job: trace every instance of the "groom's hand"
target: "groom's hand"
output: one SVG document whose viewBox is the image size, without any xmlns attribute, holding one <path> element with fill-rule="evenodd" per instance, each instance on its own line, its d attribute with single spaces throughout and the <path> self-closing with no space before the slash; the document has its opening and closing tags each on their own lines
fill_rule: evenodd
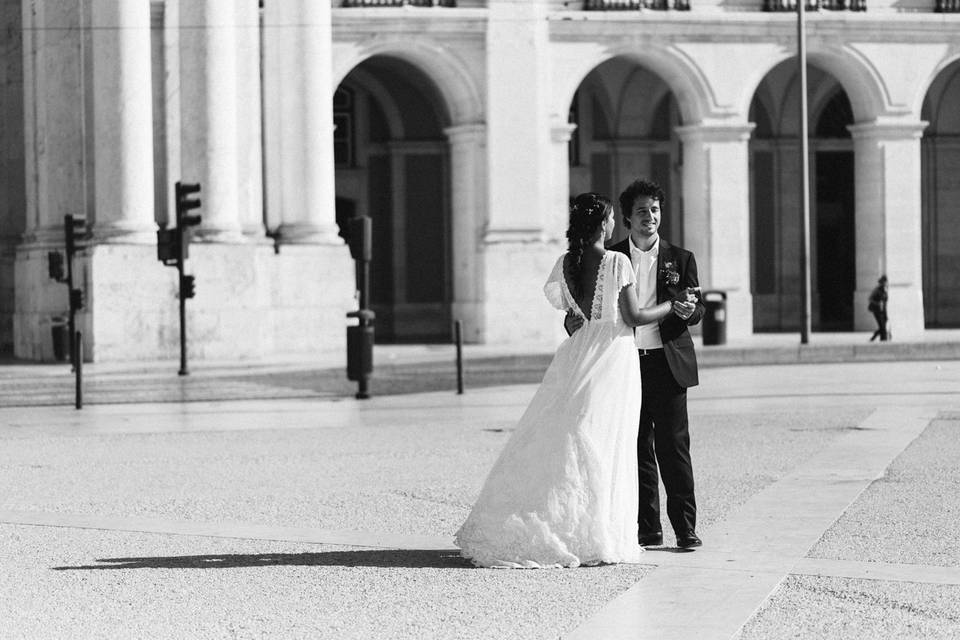
<svg viewBox="0 0 960 640">
<path fill-rule="evenodd" d="M 672 307 L 673 313 L 683 320 L 686 321 L 692 316 L 696 308 L 696 303 L 687 301 L 674 301 Z"/>
<path fill-rule="evenodd" d="M 572 310 L 568 310 L 564 320 L 564 327 L 568 335 L 571 335 L 581 328 L 583 324 L 583 319 L 577 315 Z"/>
</svg>

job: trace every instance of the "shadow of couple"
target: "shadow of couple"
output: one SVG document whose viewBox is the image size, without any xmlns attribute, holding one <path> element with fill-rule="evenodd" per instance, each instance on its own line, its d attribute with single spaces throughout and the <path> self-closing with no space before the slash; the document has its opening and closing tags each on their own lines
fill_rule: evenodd
<svg viewBox="0 0 960 640">
<path fill-rule="evenodd" d="M 97 559 L 98 564 L 52 567 L 57 571 L 80 570 L 156 569 L 222 569 L 279 566 L 331 566 L 354 567 L 474 569 L 472 564 L 453 550 L 419 550 L 383 549 L 377 550 L 333 551 L 309 553 L 218 554 L 204 555 L 111 558 Z"/>
</svg>

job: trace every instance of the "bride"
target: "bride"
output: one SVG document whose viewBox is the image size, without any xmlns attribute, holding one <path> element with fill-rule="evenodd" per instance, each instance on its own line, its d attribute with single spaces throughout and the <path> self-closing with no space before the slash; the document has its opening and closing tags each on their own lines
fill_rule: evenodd
<svg viewBox="0 0 960 640">
<path fill-rule="evenodd" d="M 615 225 L 611 201 L 597 193 L 578 195 L 571 204 L 568 232 L 569 250 L 558 259 L 543 289 L 550 303 L 559 310 L 571 310 L 584 319 L 584 326 L 560 345 L 541 384 L 489 474 L 474 507 L 455 536 L 462 555 L 478 566 L 526 568 L 562 567 L 638 561 L 643 548 L 638 545 L 636 530 L 638 497 L 636 444 L 640 411 L 640 369 L 633 337 L 633 327 L 662 319 L 671 313 L 676 300 L 640 310 L 636 296 L 634 271 L 626 254 L 604 250 L 604 242 L 611 238 Z"/>
</svg>

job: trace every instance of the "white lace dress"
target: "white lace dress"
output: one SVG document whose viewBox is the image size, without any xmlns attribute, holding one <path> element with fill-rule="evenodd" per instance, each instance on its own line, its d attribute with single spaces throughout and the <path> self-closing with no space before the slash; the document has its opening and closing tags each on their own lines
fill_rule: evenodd
<svg viewBox="0 0 960 640">
<path fill-rule="evenodd" d="M 637 437 L 641 398 L 640 371 L 631 328 L 624 323 L 618 309 L 620 288 L 636 280 L 628 257 L 618 252 L 606 252 L 600 262 L 596 289 L 589 320 L 576 304 L 562 274 L 563 256 L 558 260 L 544 288 L 548 301 L 560 310 L 571 308 L 585 319 L 584 326 L 561 344 L 539 387 L 485 481 L 477 501 L 455 538 L 463 556 L 482 566 L 507 567 L 572 567 L 602 563 L 637 562 L 643 550 L 637 542 Z"/>
</svg>

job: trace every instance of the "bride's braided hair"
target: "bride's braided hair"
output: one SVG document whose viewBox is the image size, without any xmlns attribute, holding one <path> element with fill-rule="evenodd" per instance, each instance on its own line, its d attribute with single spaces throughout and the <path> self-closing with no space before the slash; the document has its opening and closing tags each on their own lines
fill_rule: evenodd
<svg viewBox="0 0 960 640">
<path fill-rule="evenodd" d="M 612 204 L 610 200 L 603 195 L 593 192 L 587 192 L 579 195 L 571 199 L 569 218 L 569 224 L 566 236 L 568 240 L 568 254 L 564 262 L 564 270 L 566 279 L 574 299 L 579 300 L 582 294 L 581 275 L 583 268 L 583 257 L 585 248 L 595 241 L 596 234 L 603 223 Z"/>
</svg>

